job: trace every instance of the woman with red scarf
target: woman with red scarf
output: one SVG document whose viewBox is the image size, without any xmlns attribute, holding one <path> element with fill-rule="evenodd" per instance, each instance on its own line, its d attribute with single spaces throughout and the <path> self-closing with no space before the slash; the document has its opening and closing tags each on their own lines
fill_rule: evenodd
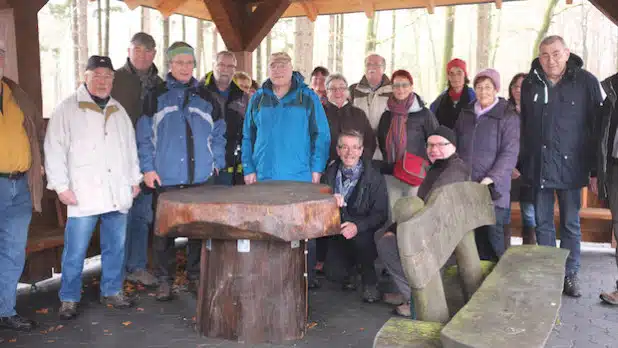
<svg viewBox="0 0 618 348">
<path fill-rule="evenodd" d="M 460 113 L 464 106 L 473 102 L 476 98 L 474 90 L 468 86 L 469 82 L 466 67 L 466 62 L 460 59 L 456 58 L 449 61 L 446 68 L 448 79 L 448 88 L 442 93 L 438 97 L 430 106 L 431 111 L 435 114 L 439 124 L 453 129 Z"/>
<path fill-rule="evenodd" d="M 425 147 L 427 138 L 439 125 L 433 113 L 425 107 L 423 100 L 413 92 L 413 78 L 407 70 L 396 70 L 391 77 L 393 94 L 388 100 L 386 110 L 382 115 L 377 129 L 378 143 L 383 156 L 381 170 L 386 179 L 390 205 L 391 209 L 394 204 L 401 196 L 416 196 L 419 185 L 413 186 L 393 176 L 393 170 L 397 162 L 402 160 L 407 153 L 417 156 L 426 160 L 427 158 Z"/>
</svg>

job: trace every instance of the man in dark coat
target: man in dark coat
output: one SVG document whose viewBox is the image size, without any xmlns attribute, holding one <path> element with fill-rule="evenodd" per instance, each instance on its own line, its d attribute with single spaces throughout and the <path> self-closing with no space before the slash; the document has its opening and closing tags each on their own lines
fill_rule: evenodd
<svg viewBox="0 0 618 348">
<path fill-rule="evenodd" d="M 224 115 L 226 123 L 226 167 L 218 175 L 215 179 L 215 184 L 228 185 L 238 185 L 243 184 L 243 175 L 240 149 L 245 111 L 249 101 L 249 97 L 237 84 L 233 79 L 236 70 L 237 60 L 233 52 L 226 51 L 222 51 L 217 54 L 212 72 L 207 73 L 200 83 L 204 85 L 212 94 L 218 103 Z"/>
<path fill-rule="evenodd" d="M 618 73 L 601 82 L 601 84 L 607 96 L 603 104 L 600 123 L 598 162 L 597 172 L 598 176 L 598 195 L 600 199 L 607 199 L 611 210 L 614 236 L 618 240 L 618 139 L 617 135 L 618 125 Z M 618 281 L 616 290 L 601 293 L 600 298 L 606 303 L 613 305 L 618 305 Z M 616 250 L 616 263 L 618 266 L 618 247 Z"/>
<path fill-rule="evenodd" d="M 339 158 L 328 167 L 322 181 L 332 187 L 340 207 L 341 219 L 341 234 L 332 238 L 329 249 L 341 255 L 345 258 L 348 275 L 344 283 L 344 290 L 356 290 L 355 278 L 357 265 L 360 265 L 363 288 L 363 301 L 371 303 L 378 301 L 380 297 L 377 287 L 378 280 L 374 264 L 377 254 L 374 239 L 374 233 L 384 225 L 388 217 L 388 197 L 384 177 L 372 167 L 369 159 L 362 159 L 363 149 L 363 137 L 360 132 L 354 130 L 341 132 L 337 141 L 337 151 Z"/>
<path fill-rule="evenodd" d="M 418 191 L 418 197 L 427 201 L 433 192 L 439 187 L 458 182 L 468 181 L 470 176 L 470 169 L 459 156 L 456 151 L 457 140 L 453 130 L 445 126 L 438 126 L 429 136 L 427 140 L 427 155 L 432 165 Z M 395 294 L 384 294 L 384 302 L 400 305 L 395 310 L 396 314 L 407 317 L 412 316 L 409 303 L 411 296 L 411 291 L 401 263 L 397 244 L 396 231 L 397 227 L 396 223 L 388 227 L 383 235 L 376 234 L 377 247 L 378 255 L 391 275 L 399 292 Z"/>
<path fill-rule="evenodd" d="M 164 81 L 158 76 L 158 70 L 154 63 L 154 58 L 156 54 L 156 43 L 152 36 L 142 31 L 134 35 L 130 42 L 127 61 L 124 66 L 116 70 L 111 94 L 125 109 L 135 126 L 143 111 L 144 98 L 148 91 L 152 90 Z M 154 214 L 152 206 L 152 191 L 142 184 L 140 193 L 134 200 L 128 218 L 125 251 L 126 256 L 125 267 L 127 280 L 147 286 L 157 286 L 157 279 L 147 269 L 147 254 L 150 230 Z"/>
<path fill-rule="evenodd" d="M 539 57 L 533 61 L 530 73 L 523 83 L 521 95 L 521 137 L 526 139 L 521 150 L 522 177 L 535 189 L 536 195 L 537 240 L 539 245 L 556 246 L 556 235 L 554 221 L 554 193 L 557 194 L 561 219 L 560 233 L 561 237 L 560 247 L 570 250 L 566 265 L 566 273 L 563 290 L 566 295 L 574 297 L 581 297 L 581 289 L 577 275 L 580 267 L 580 252 L 581 232 L 579 216 L 581 205 L 581 188 L 590 183 L 592 191 L 596 191 L 596 179 L 594 171 L 596 164 L 596 151 L 595 131 L 602 98 L 598 81 L 592 74 L 582 68 L 583 62 L 581 58 L 570 52 L 562 38 L 558 36 L 551 36 L 544 39 L 539 46 Z"/>
</svg>

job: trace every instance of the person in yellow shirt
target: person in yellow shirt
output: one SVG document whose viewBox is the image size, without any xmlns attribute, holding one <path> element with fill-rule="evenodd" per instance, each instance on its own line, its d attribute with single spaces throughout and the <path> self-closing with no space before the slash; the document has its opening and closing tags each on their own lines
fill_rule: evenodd
<svg viewBox="0 0 618 348">
<path fill-rule="evenodd" d="M 35 323 L 18 315 L 15 310 L 17 284 L 23 270 L 25 261 L 25 251 L 29 226 L 33 210 L 41 212 L 41 198 L 43 193 L 41 144 L 43 139 L 42 115 L 28 96 L 14 81 L 4 77 L 6 46 L 4 41 L 0 40 L 0 204 L 0 282 L 0 328 L 28 331 L 34 328 Z"/>
</svg>

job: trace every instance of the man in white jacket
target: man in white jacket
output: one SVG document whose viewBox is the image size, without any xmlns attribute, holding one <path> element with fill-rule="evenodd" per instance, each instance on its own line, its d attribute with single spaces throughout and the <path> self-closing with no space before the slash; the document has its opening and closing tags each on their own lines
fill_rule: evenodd
<svg viewBox="0 0 618 348">
<path fill-rule="evenodd" d="M 109 57 L 93 56 L 88 60 L 85 75 L 85 83 L 78 88 L 76 92 L 58 105 L 50 119 L 44 145 L 46 157 L 45 164 L 48 182 L 48 189 L 56 191 L 60 200 L 68 207 L 68 220 L 65 229 L 61 284 L 59 295 L 61 302 L 59 314 L 62 319 L 71 319 L 77 315 L 77 305 L 80 300 L 82 282 L 81 278 L 85 255 L 97 222 L 101 220 L 100 233 L 102 268 L 102 278 L 100 283 L 101 303 L 118 308 L 132 307 L 132 303 L 122 292 L 127 214 L 133 199 L 138 193 L 142 176 L 140 172 L 134 131 L 132 123 L 124 108 L 110 95 L 115 72 Z"/>
</svg>

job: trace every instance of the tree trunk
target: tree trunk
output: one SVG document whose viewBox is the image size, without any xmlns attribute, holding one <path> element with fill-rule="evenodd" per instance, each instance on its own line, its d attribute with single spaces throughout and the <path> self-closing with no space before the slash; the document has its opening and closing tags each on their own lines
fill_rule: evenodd
<svg viewBox="0 0 618 348">
<path fill-rule="evenodd" d="M 341 73 L 343 72 L 344 42 L 344 14 L 338 14 L 337 17 L 337 39 L 335 59 L 335 71 Z"/>
<path fill-rule="evenodd" d="M 213 22 L 212 29 L 212 57 L 214 63 L 215 59 L 215 58 L 218 51 L 218 30 L 215 24 Z"/>
<path fill-rule="evenodd" d="M 491 8 L 494 4 L 480 4 L 476 6 L 478 10 L 477 23 L 477 35 L 476 70 L 477 72 L 489 67 L 491 27 Z"/>
<path fill-rule="evenodd" d="M 295 39 L 294 50 L 294 68 L 300 72 L 307 79 L 313 68 L 313 49 L 314 23 L 310 21 L 306 16 L 295 18 L 295 31 L 294 35 Z"/>
<path fill-rule="evenodd" d="M 538 32 L 534 43 L 532 57 L 534 60 L 538 55 L 538 49 L 541 42 L 547 34 L 549 30 L 556 6 L 560 0 L 549 0 L 548 6 L 546 9 L 543 20 L 542 25 Z"/>
<path fill-rule="evenodd" d="M 329 24 L 328 45 L 328 49 L 327 68 L 332 71 L 335 65 L 336 49 L 336 42 L 335 38 L 337 30 L 337 20 L 336 15 L 329 15 Z"/>
<path fill-rule="evenodd" d="M 433 36 L 433 32 L 431 23 L 429 20 L 429 15 L 426 13 L 424 13 L 425 18 L 427 23 L 426 30 L 427 28 L 427 33 L 429 37 L 430 45 L 434 62 L 434 67 L 438 67 L 439 63 L 437 57 L 435 41 Z M 434 73 L 434 78 L 437 82 L 438 78 L 438 69 L 432 69 Z"/>
<path fill-rule="evenodd" d="M 377 13 L 374 13 L 374 16 L 367 21 L 367 30 L 365 48 L 365 52 L 367 56 L 370 53 L 375 52 L 376 48 L 376 31 L 378 22 Z"/>
<path fill-rule="evenodd" d="M 587 39 L 588 29 L 588 21 L 589 9 L 586 8 L 586 2 L 583 2 L 581 8 L 582 20 L 581 24 L 582 38 L 582 58 L 584 62 L 584 68 L 586 68 L 586 64 L 588 61 L 588 43 Z"/>
<path fill-rule="evenodd" d="M 104 54 L 105 56 L 109 56 L 110 36 L 110 29 L 111 11 L 110 0 L 106 0 L 105 15 L 105 35 L 104 50 Z"/>
<path fill-rule="evenodd" d="M 78 25 L 79 31 L 78 35 L 79 47 L 79 68 L 80 76 L 85 70 L 86 66 L 89 55 L 88 48 L 88 12 L 87 10 L 88 0 L 78 0 Z"/>
<path fill-rule="evenodd" d="M 182 31 L 182 41 L 185 42 L 186 42 L 186 18 L 183 14 L 181 17 Z"/>
<path fill-rule="evenodd" d="M 197 74 L 200 78 L 203 74 L 202 70 L 204 61 L 204 23 L 202 19 L 197 19 L 196 39 L 197 41 L 196 53 L 197 59 L 196 66 L 197 64 Z"/>
<path fill-rule="evenodd" d="M 150 32 L 151 24 L 150 9 L 149 9 L 145 7 L 141 7 L 141 31 L 146 33 Z"/>
<path fill-rule="evenodd" d="M 456 12 L 456 6 L 448 6 L 446 13 L 446 24 L 444 44 L 443 61 L 442 66 L 446 66 L 447 62 L 451 60 L 453 55 L 454 41 L 455 18 Z M 447 84 L 447 74 L 446 69 L 441 69 L 442 73 L 442 77 L 440 81 L 443 88 L 446 88 Z"/>
<path fill-rule="evenodd" d="M 80 57 L 79 52 L 80 52 L 79 45 L 79 30 L 78 11 L 77 0 L 71 0 L 71 15 L 72 30 L 73 50 L 74 66 L 74 70 L 75 86 L 78 86 L 81 81 L 81 73 L 79 61 L 80 61 Z"/>
<path fill-rule="evenodd" d="M 269 58 L 272 53 L 272 33 L 269 33 L 266 38 L 266 65 L 267 63 Z"/>
<path fill-rule="evenodd" d="M 492 46 L 491 63 L 491 67 L 495 67 L 497 53 L 500 46 L 501 33 L 502 17 L 502 9 L 498 10 L 498 16 L 496 21 L 497 23 L 496 36 L 494 42 Z"/>
<path fill-rule="evenodd" d="M 102 56 L 103 50 L 103 28 L 102 15 L 102 11 L 101 0 L 97 0 L 97 21 L 98 27 L 97 25 L 98 31 L 98 54 Z"/>
<path fill-rule="evenodd" d="M 391 52 L 390 67 L 390 71 L 393 72 L 395 71 L 396 51 L 396 39 L 397 17 L 396 12 L 394 9 L 392 12 L 392 23 L 391 44 Z"/>
<path fill-rule="evenodd" d="M 170 45 L 169 40 L 170 42 L 170 24 L 169 17 L 164 19 L 163 19 L 162 23 L 163 27 L 163 50 L 166 50 Z M 169 70 L 169 63 L 166 57 L 165 58 L 165 54 L 161 54 L 162 60 L 162 65 L 161 63 L 163 75 L 167 74 Z"/>
<path fill-rule="evenodd" d="M 257 46 L 256 51 L 256 75 L 252 77 L 257 81 L 263 81 L 263 56 L 262 58 L 263 53 L 262 50 L 263 42 Z"/>
</svg>

